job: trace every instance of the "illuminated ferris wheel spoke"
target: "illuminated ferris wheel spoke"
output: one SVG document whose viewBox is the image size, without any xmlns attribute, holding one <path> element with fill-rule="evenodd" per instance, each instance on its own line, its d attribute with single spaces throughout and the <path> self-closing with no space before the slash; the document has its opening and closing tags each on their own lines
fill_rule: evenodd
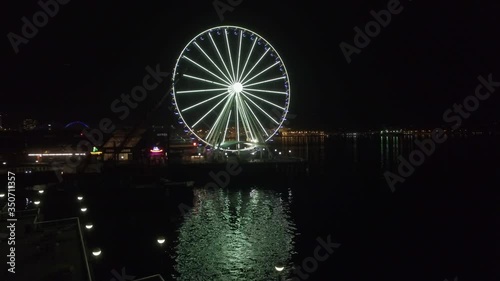
<svg viewBox="0 0 500 281">
<path fill-rule="evenodd" d="M 255 98 L 267 103 L 283 110 L 285 110 L 285 108 L 275 104 L 267 100 L 252 94 L 251 93 L 247 91 L 243 91 L 243 93 L 245 93 Z"/>
<path fill-rule="evenodd" d="M 241 98 L 241 103 L 247 116 L 249 116 L 247 118 L 249 121 L 249 125 L 251 126 L 253 135 L 254 135 L 253 140 L 255 141 L 262 142 L 264 141 L 264 137 L 259 132 L 260 128 L 258 126 L 260 122 L 258 118 L 250 111 L 246 102 L 242 99 Z"/>
<path fill-rule="evenodd" d="M 232 96 L 234 95 L 231 95 L 226 102 L 221 112 L 223 113 L 221 114 L 220 114 L 214 123 L 212 127 L 208 133 L 206 137 L 208 140 L 210 137 L 210 136 L 214 130 L 215 129 L 217 128 L 220 121 L 222 117 L 226 111 L 232 99 Z"/>
<path fill-rule="evenodd" d="M 226 87 L 225 89 L 227 89 L 227 85 L 228 84 L 224 84 L 217 82 L 213 81 L 202 78 L 201 78 L 186 74 L 184 74 L 183 77 L 187 77 L 188 78 L 197 80 L 213 84 L 222 86 Z M 176 92 L 179 93 L 179 92 L 180 91 Z"/>
<path fill-rule="evenodd" d="M 227 132 L 229 125 L 230 120 L 232 115 L 231 116 L 232 111 L 230 108 L 229 112 L 225 128 L 224 133 L 222 140 L 223 142 L 226 138 Z"/>
<path fill-rule="evenodd" d="M 183 110 L 180 111 L 183 112 L 184 112 L 188 110 L 198 106 L 212 100 L 217 98 L 228 93 L 228 91 L 224 92 L 220 94 L 205 100 L 196 104 L 183 109 Z"/>
<path fill-rule="evenodd" d="M 238 103 L 238 99 L 236 95 L 234 105 L 236 109 L 237 115 L 237 131 L 239 131 L 239 124 L 241 120 L 243 126 L 243 130 L 247 133 L 244 123 L 242 114 Z M 238 135 L 239 137 L 239 132 Z M 239 139 L 238 140 L 239 142 Z"/>
<path fill-rule="evenodd" d="M 277 121 L 271 116 L 263 109 L 247 96 L 243 93 L 241 94 L 256 107 L 263 113 L 268 117 L 275 123 L 279 125 L 280 123 Z"/>
<path fill-rule="evenodd" d="M 236 106 L 235 110 L 236 120 L 237 136 L 237 142 L 241 141 L 240 140 L 239 125 L 239 116 L 238 118 L 239 110 L 237 106 Z M 238 149 L 240 148 L 239 142 L 237 145 Z"/>
<path fill-rule="evenodd" d="M 256 115 L 250 107 L 246 101 L 243 101 L 246 106 L 252 114 L 254 118 L 258 123 L 266 136 L 270 136 L 269 135 L 264 127 L 260 121 L 257 117 Z"/>
<path fill-rule="evenodd" d="M 207 58 L 219 71 L 227 80 L 227 82 L 231 81 L 231 80 L 219 67 L 210 57 L 201 47 L 197 42 L 194 42 L 194 43 L 199 49 Z"/>
<path fill-rule="evenodd" d="M 229 42 L 227 28 L 225 31 L 225 35 L 227 47 L 229 58 L 230 60 L 231 68 L 233 76 L 233 84 L 236 80 L 236 76 L 235 75 L 233 62 L 232 57 L 231 50 Z"/>
<path fill-rule="evenodd" d="M 192 129 L 193 128 L 200 122 L 209 114 L 218 106 L 227 98 L 229 97 L 229 95 L 225 95 L 227 96 L 225 97 L 220 101 L 213 107 L 204 115 L 196 122 L 192 125 Z"/>
<path fill-rule="evenodd" d="M 226 90 L 227 92 L 227 87 L 223 88 L 210 89 L 196 90 L 189 90 L 181 91 L 177 91 L 178 94 L 191 93 L 202 93 L 207 92 L 222 91 Z"/>
<path fill-rule="evenodd" d="M 257 41 L 257 39 L 255 39 L 253 43 L 250 51 L 248 55 L 243 68 L 240 74 L 240 78 L 239 76 L 238 80 L 241 80 L 241 77 L 245 71 L 246 68 L 250 58 L 252 54 Z"/>
<path fill-rule="evenodd" d="M 208 133 L 211 134 L 206 136 L 207 140 L 211 143 L 217 144 L 224 141 L 224 137 L 221 138 L 221 134 L 223 133 L 224 125 L 225 122 L 226 124 L 226 119 L 229 119 L 227 115 L 227 111 L 225 111 L 221 116 L 221 117 L 217 124 L 212 127 L 211 132 Z M 216 132 L 217 134 L 214 133 Z"/>
<path fill-rule="evenodd" d="M 223 65 L 226 70 L 229 77 L 231 77 L 230 82 L 230 84 L 234 82 L 234 78 L 232 77 L 231 76 L 230 72 L 219 50 L 216 43 L 215 42 L 210 32 L 209 35 L 209 36 L 218 55 L 220 59 L 223 64 Z"/>
<path fill-rule="evenodd" d="M 280 77 L 276 78 L 270 79 L 267 80 L 254 83 L 247 85 L 248 84 L 244 84 L 248 82 L 242 83 L 242 86 L 247 87 L 249 87 L 262 84 L 271 82 L 283 79 L 286 79 L 286 77 Z"/>
<path fill-rule="evenodd" d="M 230 83 L 230 82 L 225 80 L 219 76 L 207 69 L 191 59 L 186 56 L 183 57 L 200 68 L 204 70 L 220 80 L 226 83 Z"/>
<path fill-rule="evenodd" d="M 258 140 L 254 132 L 253 126 L 254 122 L 251 119 L 251 115 L 250 117 L 246 109 L 246 108 L 243 103 L 243 101 L 240 96 L 239 98 L 239 102 L 241 110 L 243 113 L 244 118 L 246 121 L 246 125 L 248 128 L 249 133 L 252 141 Z"/>
<path fill-rule="evenodd" d="M 246 136 L 250 135 L 251 139 L 254 139 L 253 135 L 250 128 L 247 117 L 245 113 L 244 108 L 241 104 L 241 99 L 238 95 L 236 98 L 236 105 L 238 108 L 239 109 L 242 121 L 243 128 L 245 131 Z"/>
<path fill-rule="evenodd" d="M 242 45 L 243 31 L 240 31 L 239 43 L 238 54 L 237 68 L 236 75 L 236 81 L 240 80 L 239 79 L 240 59 L 241 61 L 241 51 Z"/>
<path fill-rule="evenodd" d="M 245 81 L 243 81 L 243 83 L 247 83 L 259 76 L 261 75 L 276 65 L 280 63 L 279 62 L 275 62 L 274 64 L 268 67 L 251 78 Z"/>
<path fill-rule="evenodd" d="M 245 91 L 247 91 L 261 92 L 268 93 L 281 94 L 285 95 L 287 94 L 286 92 L 278 91 L 267 90 L 257 89 L 245 88 Z"/>
<path fill-rule="evenodd" d="M 264 53 L 254 65 L 249 71 L 241 80 L 241 81 L 245 81 L 246 77 L 250 74 L 261 61 L 266 55 L 269 51 L 271 49 L 269 49 L 264 52 Z"/>
<path fill-rule="evenodd" d="M 254 129 L 255 123 L 252 119 L 252 118 L 249 114 L 245 106 L 244 105 L 243 101 L 240 97 L 240 102 L 242 110 L 244 113 L 251 137 L 251 140 L 254 141 L 261 141 L 259 140 L 261 139 L 257 138 L 256 133 Z"/>
</svg>

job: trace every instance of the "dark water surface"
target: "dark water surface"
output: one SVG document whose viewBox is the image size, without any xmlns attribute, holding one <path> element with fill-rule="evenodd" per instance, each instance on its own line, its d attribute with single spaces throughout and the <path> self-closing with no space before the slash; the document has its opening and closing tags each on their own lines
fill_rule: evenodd
<svg viewBox="0 0 500 281">
<path fill-rule="evenodd" d="M 198 184 L 194 189 L 165 191 L 161 189 L 123 189 L 124 180 L 117 176 L 116 180 L 90 179 L 65 184 L 70 192 L 50 192 L 47 205 L 58 206 L 58 212 L 47 210 L 48 218 L 80 215 L 83 221 L 92 221 L 95 227 L 87 233 L 89 247 L 99 246 L 103 255 L 91 261 L 97 280 L 108 281 L 114 278 L 113 269 L 139 278 L 160 273 L 167 280 L 278 280 L 279 276 L 274 266 L 283 266 L 281 277 L 296 280 L 452 280 L 457 276 L 459 280 L 500 280 L 500 192 L 499 137 L 450 138 L 445 143 L 436 145 L 435 151 L 401 183 L 396 183 L 392 192 L 383 174 L 389 170 L 397 174 L 400 154 L 406 157 L 417 148 L 414 138 L 399 136 L 351 138 L 289 139 L 274 142 L 272 148 L 285 154 L 310 159 L 309 176 L 272 179 L 272 173 L 247 175 L 244 181 L 232 181 L 228 188 L 213 192 Z M 85 196 L 83 203 L 76 202 L 76 189 Z M 83 215 L 77 210 L 82 203 L 89 208 Z M 167 241 L 160 246 L 156 239 L 163 235 Z M 293 270 L 300 265 L 301 274 Z M 332 247 L 325 250 L 325 243 Z"/>
</svg>

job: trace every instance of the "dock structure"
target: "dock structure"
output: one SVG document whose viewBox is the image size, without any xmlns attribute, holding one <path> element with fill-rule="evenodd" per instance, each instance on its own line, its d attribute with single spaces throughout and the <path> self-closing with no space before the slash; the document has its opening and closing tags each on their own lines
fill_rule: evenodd
<svg viewBox="0 0 500 281">
<path fill-rule="evenodd" d="M 1 271 L 0 276 L 1 280 L 7 280 L 14 275 L 16 280 L 28 280 L 51 281 L 63 280 L 82 281 L 97 281 L 92 266 L 90 253 L 85 237 L 82 233 L 82 223 L 78 217 L 73 217 L 47 221 L 40 221 L 43 217 L 39 208 L 24 210 L 15 212 L 15 222 L 10 218 L 6 203 L 0 211 L 0 252 L 7 253 L 14 249 L 15 257 L 12 261 L 12 266 L 4 263 L 0 267 Z M 9 234 L 4 232 L 8 230 L 8 225 L 15 226 L 15 244 L 9 243 Z M 156 275 L 135 279 L 139 281 L 165 281 L 161 275 Z M 7 266 L 13 270 L 7 271 Z"/>
</svg>

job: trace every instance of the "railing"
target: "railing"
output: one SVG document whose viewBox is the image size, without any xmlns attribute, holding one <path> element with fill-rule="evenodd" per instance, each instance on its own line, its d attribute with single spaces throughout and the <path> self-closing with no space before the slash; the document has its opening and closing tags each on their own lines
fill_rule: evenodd
<svg viewBox="0 0 500 281">
<path fill-rule="evenodd" d="M 149 279 L 156 278 L 156 277 L 163 281 L 165 281 L 160 274 L 156 274 L 158 275 L 154 275 L 138 279 L 134 279 L 134 281 L 145 281 Z"/>
<path fill-rule="evenodd" d="M 80 221 L 78 217 L 70 217 L 72 218 L 68 218 L 56 220 L 37 222 L 34 223 L 36 227 L 42 225 L 52 224 L 54 225 L 63 224 L 63 222 L 73 221 L 73 220 L 77 222 L 80 239 L 82 249 L 85 261 L 85 264 L 89 281 L 93 281 L 93 280 L 88 260 L 86 248 L 85 243 L 83 239 L 83 235 L 82 233 Z"/>
</svg>

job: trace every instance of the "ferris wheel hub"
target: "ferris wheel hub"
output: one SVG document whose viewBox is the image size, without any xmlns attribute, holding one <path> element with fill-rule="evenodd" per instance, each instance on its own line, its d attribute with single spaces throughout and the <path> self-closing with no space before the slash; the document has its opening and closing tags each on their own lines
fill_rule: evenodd
<svg viewBox="0 0 500 281">
<path fill-rule="evenodd" d="M 229 88 L 230 91 L 238 94 L 242 92 L 243 90 L 243 85 L 239 82 L 235 82 L 237 83 L 232 84 Z"/>
</svg>

